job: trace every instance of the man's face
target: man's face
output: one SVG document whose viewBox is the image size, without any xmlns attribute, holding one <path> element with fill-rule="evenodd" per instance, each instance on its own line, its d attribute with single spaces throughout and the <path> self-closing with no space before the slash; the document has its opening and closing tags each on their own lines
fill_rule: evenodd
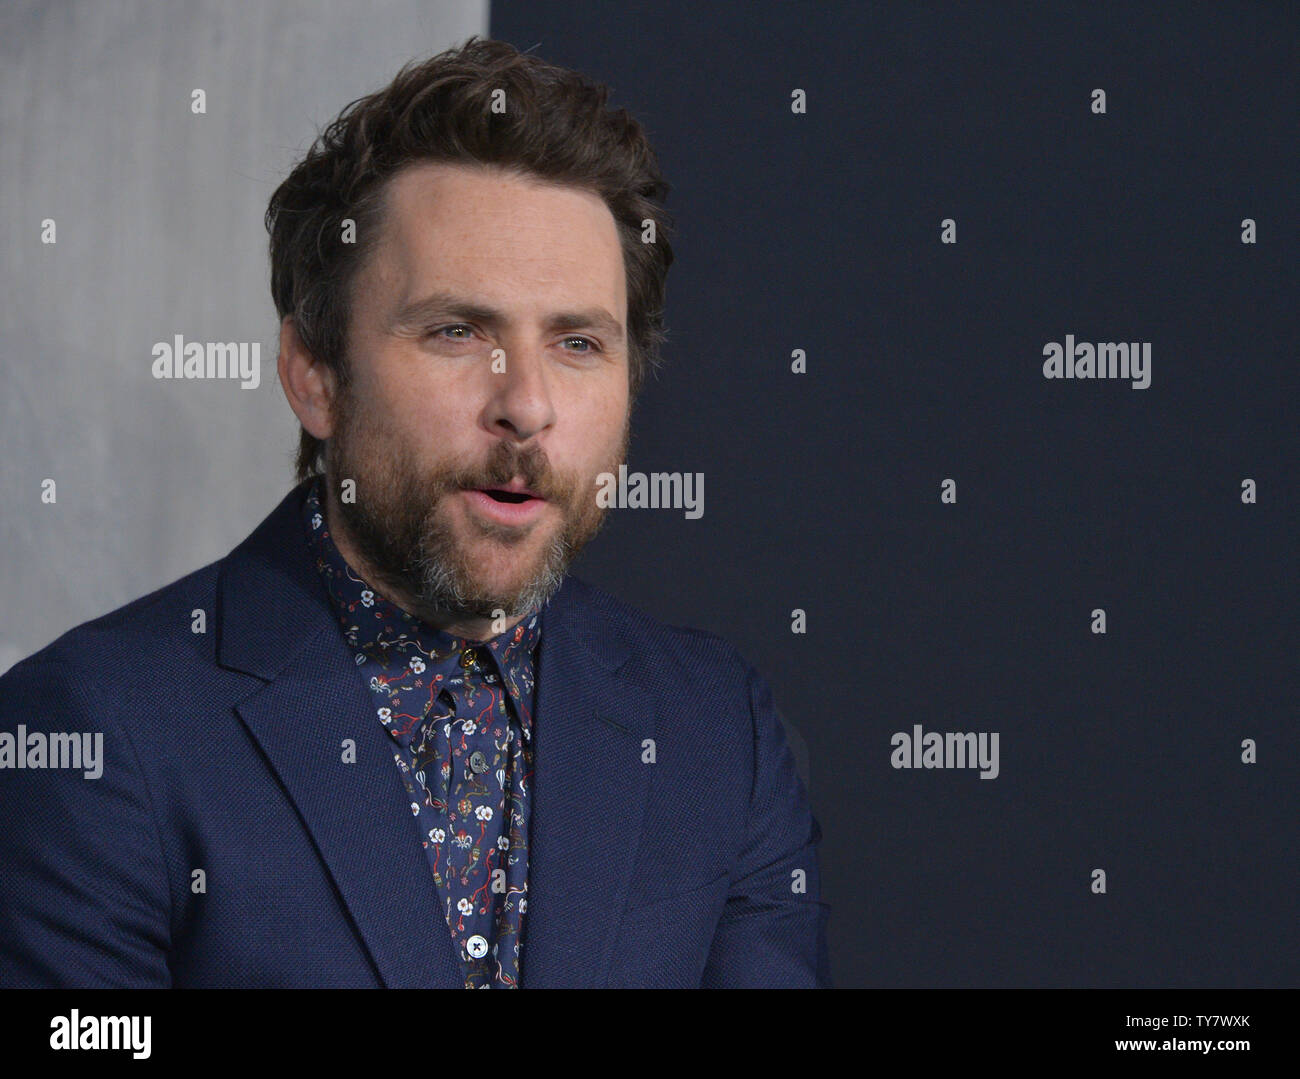
<svg viewBox="0 0 1300 1079">
<path fill-rule="evenodd" d="M 337 502 L 348 537 L 379 584 L 421 608 L 480 618 L 521 615 L 552 596 L 577 551 L 598 531 L 605 512 L 596 502 L 596 477 L 625 461 L 629 429 L 629 379 L 625 274 L 613 215 L 597 195 L 477 167 L 424 163 L 402 170 L 388 184 L 382 238 L 354 282 L 348 338 L 349 387 L 336 398 L 333 433 L 327 442 L 327 474 L 334 496 L 345 478 L 356 480 L 356 503 Z M 538 498 L 501 502 L 483 489 L 521 486 Z"/>
</svg>

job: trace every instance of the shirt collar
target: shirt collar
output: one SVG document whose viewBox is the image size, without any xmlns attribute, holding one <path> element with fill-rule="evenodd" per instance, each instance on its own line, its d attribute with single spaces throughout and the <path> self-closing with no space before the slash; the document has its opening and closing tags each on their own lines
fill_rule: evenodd
<svg viewBox="0 0 1300 1079">
<path fill-rule="evenodd" d="M 358 655 L 358 664 L 365 657 L 375 659 L 387 667 L 397 652 L 404 664 L 406 652 L 417 651 L 436 662 L 454 658 L 460 662 L 470 662 L 485 647 L 512 689 L 532 684 L 531 674 L 519 668 L 531 665 L 541 633 L 541 609 L 529 612 L 517 625 L 481 644 L 436 628 L 394 604 L 373 588 L 348 564 L 333 542 L 321 499 L 321 481 L 318 477 L 309 487 L 302 512 L 316 564 L 347 643 Z"/>
</svg>

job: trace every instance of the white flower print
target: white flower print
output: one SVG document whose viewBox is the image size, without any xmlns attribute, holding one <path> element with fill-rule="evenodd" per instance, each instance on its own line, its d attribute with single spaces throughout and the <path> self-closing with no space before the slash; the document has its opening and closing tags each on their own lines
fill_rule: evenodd
<svg viewBox="0 0 1300 1079">
<path fill-rule="evenodd" d="M 390 724 L 392 716 L 391 709 L 387 707 L 382 707 L 378 709 L 378 715 L 382 722 L 385 725 Z"/>
<path fill-rule="evenodd" d="M 312 518 L 312 525 L 313 529 L 319 529 L 323 522 L 322 515 L 319 513 L 315 513 Z"/>
<path fill-rule="evenodd" d="M 425 665 L 422 659 L 418 656 L 413 656 L 409 661 L 410 669 L 415 673 L 422 673 L 425 669 Z"/>
<path fill-rule="evenodd" d="M 362 604 L 366 607 L 371 607 L 374 603 L 374 593 L 369 590 L 363 590 L 360 595 Z"/>
<path fill-rule="evenodd" d="M 526 897 L 521 897 L 518 903 L 518 909 L 521 914 L 526 912 L 527 905 L 527 901 Z"/>
<path fill-rule="evenodd" d="M 468 898 L 461 898 L 457 904 L 457 909 L 462 915 L 466 915 L 472 912 L 473 906 Z"/>
<path fill-rule="evenodd" d="M 411 802 L 411 809 L 414 815 L 418 816 L 419 812 L 419 805 L 415 802 Z"/>
<path fill-rule="evenodd" d="M 446 834 L 444 830 L 440 828 L 432 828 L 428 833 L 429 839 L 436 844 L 440 844 L 446 839 Z"/>
<path fill-rule="evenodd" d="M 497 844 L 499 850 L 504 851 L 508 850 L 509 846 L 509 840 L 507 836 L 503 835 L 498 837 Z"/>
<path fill-rule="evenodd" d="M 491 807 L 487 806 L 481 806 L 476 809 L 475 814 L 478 819 L 485 821 L 491 820 L 493 816 L 493 811 Z"/>
<path fill-rule="evenodd" d="M 463 733 L 472 734 L 475 732 L 476 726 L 474 720 L 470 719 L 461 720 L 461 728 Z"/>
</svg>

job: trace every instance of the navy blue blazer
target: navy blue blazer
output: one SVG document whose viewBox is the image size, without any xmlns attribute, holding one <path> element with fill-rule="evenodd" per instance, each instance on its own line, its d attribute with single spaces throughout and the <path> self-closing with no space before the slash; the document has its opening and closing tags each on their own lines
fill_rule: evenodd
<svg viewBox="0 0 1300 1079">
<path fill-rule="evenodd" d="M 101 777 L 69 769 L 0 767 L 0 987 L 462 987 L 463 977 L 392 752 L 309 556 L 299 511 L 306 484 L 299 485 L 229 556 L 59 638 L 0 677 L 0 732 L 103 733 Z M 725 640 L 711 633 L 663 625 L 570 574 L 546 610 L 538 660 L 528 905 L 524 921 L 521 987 L 814 987 L 830 985 L 816 849 L 820 836 L 767 683 Z"/>
</svg>

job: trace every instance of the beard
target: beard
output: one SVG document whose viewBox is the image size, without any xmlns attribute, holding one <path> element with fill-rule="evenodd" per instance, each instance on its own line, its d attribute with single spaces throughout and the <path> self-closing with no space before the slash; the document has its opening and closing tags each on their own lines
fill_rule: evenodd
<svg viewBox="0 0 1300 1079">
<path fill-rule="evenodd" d="M 607 511 L 596 502 L 595 478 L 555 472 L 542 448 L 533 444 L 527 451 L 506 440 L 497 441 L 483 464 L 461 459 L 423 468 L 408 446 L 384 438 L 354 409 L 349 389 L 342 389 L 337 400 L 335 432 L 326 444 L 326 481 L 346 531 L 376 588 L 417 616 L 425 613 L 458 618 L 512 618 L 542 607 L 558 590 L 573 559 L 602 526 Z M 459 534 L 450 504 L 460 491 L 506 485 L 514 478 L 561 512 L 560 526 L 539 521 L 526 526 L 505 525 L 460 513 L 469 537 Z M 488 584 L 481 571 L 484 547 L 495 548 L 487 556 L 499 564 L 503 556 L 529 560 L 517 567 L 509 583 Z M 631 431 L 628 411 L 617 451 L 599 472 L 615 473 L 625 460 Z M 346 503 L 335 497 L 343 479 L 356 480 L 356 500 Z M 537 545 L 536 532 L 552 529 L 535 554 L 524 553 Z"/>
</svg>

